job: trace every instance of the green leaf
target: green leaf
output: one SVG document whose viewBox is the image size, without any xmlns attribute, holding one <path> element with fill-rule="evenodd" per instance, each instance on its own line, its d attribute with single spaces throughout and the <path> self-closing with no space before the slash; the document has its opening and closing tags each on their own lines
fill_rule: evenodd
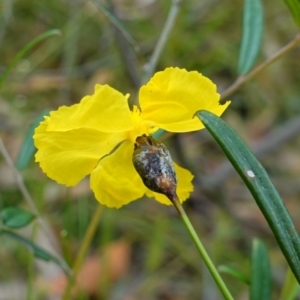
<svg viewBox="0 0 300 300">
<path fill-rule="evenodd" d="M 169 133 L 167 132 L 166 131 L 162 129 L 158 129 L 152 136 L 154 139 L 159 140 L 165 135 Z"/>
<path fill-rule="evenodd" d="M 251 269 L 251 277 L 250 296 L 250 300 L 260 300 L 262 299 L 266 300 L 271 299 L 271 275 L 269 259 L 267 250 L 263 242 L 258 239 L 254 239 L 252 248 Z"/>
<path fill-rule="evenodd" d="M 223 120 L 211 113 L 206 111 L 199 111 L 197 115 L 214 138 L 222 149 L 252 194 L 255 200 L 267 221 L 290 267 L 299 283 L 300 281 L 300 237 L 290 216 L 280 196 L 268 176 L 268 174 L 249 149 L 241 139 Z"/>
<path fill-rule="evenodd" d="M 239 271 L 231 267 L 224 265 L 220 265 L 218 268 L 218 269 L 220 272 L 228 274 L 243 282 L 247 284 L 250 284 L 250 281 L 248 277 L 243 274 Z"/>
<path fill-rule="evenodd" d="M 45 261 L 51 261 L 55 263 L 63 269 L 68 276 L 70 273 L 69 267 L 62 261 L 61 261 L 56 257 L 49 253 L 49 252 L 38 246 L 29 240 L 11 231 L 3 229 L 0 228 L 0 235 L 4 234 L 26 246 L 27 249 L 34 254 L 34 256 Z"/>
<path fill-rule="evenodd" d="M 240 75 L 244 75 L 248 73 L 252 67 L 254 63 L 261 48 L 264 26 L 264 17 L 263 8 L 261 0 L 245 0 L 244 4 L 243 23 L 242 41 L 241 46 L 239 57 L 238 68 L 238 72 Z"/>
<path fill-rule="evenodd" d="M 5 80 L 6 80 L 9 74 L 15 66 L 27 53 L 29 51 L 37 44 L 43 40 L 54 35 L 58 35 L 62 33 L 60 31 L 56 29 L 52 29 L 38 36 L 26 44 L 15 56 L 10 63 L 7 68 L 0 77 L 0 90 Z"/>
<path fill-rule="evenodd" d="M 299 26 L 300 26 L 300 1 L 298 0 L 284 0 L 289 9 L 292 14 L 296 24 Z"/>
<path fill-rule="evenodd" d="M 288 269 L 283 287 L 281 293 L 280 299 L 288 300 L 292 300 L 296 299 L 297 294 L 300 292 L 300 286 L 297 281 L 290 269 Z"/>
<path fill-rule="evenodd" d="M 35 152 L 35 148 L 33 139 L 34 131 L 35 129 L 44 118 L 44 116 L 50 115 L 49 114 L 50 110 L 44 110 L 43 112 L 38 115 L 38 116 L 31 125 L 26 135 L 23 143 L 17 158 L 16 167 L 18 170 L 22 170 L 26 168 L 29 164 L 30 160 Z"/>
<path fill-rule="evenodd" d="M 11 228 L 19 228 L 24 227 L 31 223 L 35 218 L 35 217 L 36 216 L 31 213 L 18 208 L 11 207 L 7 207 L 0 212 L 0 218 L 1 218 L 4 225 Z"/>
</svg>

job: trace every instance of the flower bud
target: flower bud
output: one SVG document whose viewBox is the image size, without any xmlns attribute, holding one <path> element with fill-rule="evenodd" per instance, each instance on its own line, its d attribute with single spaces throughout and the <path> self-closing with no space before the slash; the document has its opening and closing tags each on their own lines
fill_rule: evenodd
<svg viewBox="0 0 300 300">
<path fill-rule="evenodd" d="M 171 156 L 168 150 L 163 144 L 158 142 L 149 136 L 143 135 L 136 139 L 134 151 L 133 156 L 133 164 L 136 170 L 142 179 L 144 184 L 148 188 L 152 191 L 166 195 L 171 201 L 176 197 L 176 192 L 177 180 L 175 171 Z"/>
</svg>

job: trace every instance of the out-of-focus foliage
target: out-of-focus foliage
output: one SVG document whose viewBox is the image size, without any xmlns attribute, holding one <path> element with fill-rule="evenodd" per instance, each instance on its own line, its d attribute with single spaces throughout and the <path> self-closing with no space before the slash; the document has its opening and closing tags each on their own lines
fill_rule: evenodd
<svg viewBox="0 0 300 300">
<path fill-rule="evenodd" d="M 46 109 L 39 114 L 33 122 L 27 132 L 22 144 L 22 146 L 19 153 L 17 158 L 16 165 L 17 169 L 22 170 L 26 168 L 30 162 L 35 152 L 35 148 L 33 140 L 33 136 L 34 132 L 35 129 L 44 118 L 46 116 L 49 114 L 49 110 Z"/>
<path fill-rule="evenodd" d="M 242 42 L 240 50 L 238 66 L 238 73 L 243 75 L 249 72 L 261 48 L 264 26 L 264 17 L 263 6 L 260 0 L 245 0 L 244 6 L 243 17 L 243 29 Z"/>
<path fill-rule="evenodd" d="M 18 208 L 12 207 L 7 207 L 0 212 L 0 218 L 4 225 L 10 228 L 19 228 L 24 227 L 28 225 L 34 220 L 35 216 L 31 213 Z"/>
<path fill-rule="evenodd" d="M 271 271 L 268 253 L 267 249 L 263 242 L 258 239 L 254 239 L 252 248 L 251 267 L 251 276 L 250 299 L 253 300 L 257 300 L 264 299 L 266 300 L 271 299 L 272 284 Z"/>
<path fill-rule="evenodd" d="M 284 0 L 294 18 L 294 19 L 298 26 L 300 26 L 300 2 L 297 0 Z"/>
</svg>

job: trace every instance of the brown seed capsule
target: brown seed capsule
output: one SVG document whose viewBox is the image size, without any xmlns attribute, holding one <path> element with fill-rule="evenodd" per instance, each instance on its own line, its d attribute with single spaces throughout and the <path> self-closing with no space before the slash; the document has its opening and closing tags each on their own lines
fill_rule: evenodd
<svg viewBox="0 0 300 300">
<path fill-rule="evenodd" d="M 176 192 L 177 180 L 175 171 L 171 156 L 168 150 L 163 144 L 158 142 L 149 136 L 144 135 L 137 138 L 136 141 L 133 156 L 133 163 L 136 170 L 139 174 L 143 181 L 146 187 L 147 187 L 152 191 L 166 195 L 171 201 L 176 197 Z"/>
</svg>

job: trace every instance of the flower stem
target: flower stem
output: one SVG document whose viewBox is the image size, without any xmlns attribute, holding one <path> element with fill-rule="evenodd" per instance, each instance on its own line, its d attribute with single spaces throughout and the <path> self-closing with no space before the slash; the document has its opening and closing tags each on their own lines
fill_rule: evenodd
<svg viewBox="0 0 300 300">
<path fill-rule="evenodd" d="M 198 236 L 193 227 L 180 202 L 177 196 L 176 197 L 172 197 L 172 199 L 170 199 L 178 212 L 182 220 L 199 252 L 206 265 L 214 279 L 220 290 L 222 294 L 226 300 L 233 300 L 233 298 L 224 282 L 218 272 L 205 249 Z"/>
<path fill-rule="evenodd" d="M 66 289 L 65 288 L 64 294 L 62 299 L 65 300 L 69 300 L 70 298 L 71 290 L 73 286 L 76 281 L 76 278 L 85 258 L 85 257 L 90 245 L 93 238 L 103 211 L 103 206 L 99 205 L 98 206 L 93 215 L 86 232 L 80 249 L 76 258 L 73 268 L 73 276 L 69 278 Z"/>
</svg>

